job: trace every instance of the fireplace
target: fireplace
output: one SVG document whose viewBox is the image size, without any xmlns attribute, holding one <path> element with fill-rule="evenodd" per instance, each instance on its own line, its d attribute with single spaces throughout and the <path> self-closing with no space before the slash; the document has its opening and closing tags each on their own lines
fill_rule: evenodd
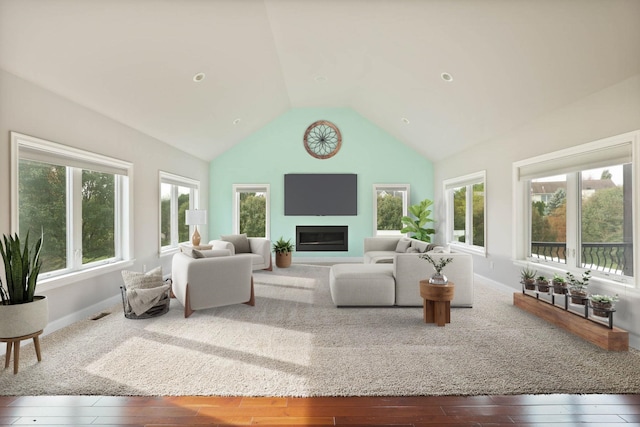
<svg viewBox="0 0 640 427">
<path fill-rule="evenodd" d="M 295 250 L 299 252 L 302 251 L 348 251 L 348 226 L 296 226 L 296 245 Z"/>
</svg>

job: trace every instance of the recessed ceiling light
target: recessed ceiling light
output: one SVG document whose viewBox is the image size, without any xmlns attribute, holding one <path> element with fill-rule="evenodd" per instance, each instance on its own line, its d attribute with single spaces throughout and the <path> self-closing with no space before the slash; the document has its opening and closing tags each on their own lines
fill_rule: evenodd
<svg viewBox="0 0 640 427">
<path fill-rule="evenodd" d="M 405 118 L 407 117 L 402 117 L 401 120 L 403 123 L 408 124 L 410 123 L 409 119 Z"/>
<path fill-rule="evenodd" d="M 195 82 L 200 82 L 205 79 L 205 74 L 203 73 L 198 73 L 194 75 L 193 80 Z"/>
<path fill-rule="evenodd" d="M 314 80 L 319 83 L 322 83 L 327 81 L 327 77 L 319 75 L 314 77 Z"/>
<path fill-rule="evenodd" d="M 451 82 L 453 79 L 452 75 L 446 72 L 443 72 L 441 75 L 441 77 L 444 81 L 449 82 Z"/>
<path fill-rule="evenodd" d="M 239 118 L 237 118 L 233 120 L 233 124 L 236 125 L 240 123 L 241 121 L 241 119 Z"/>
</svg>

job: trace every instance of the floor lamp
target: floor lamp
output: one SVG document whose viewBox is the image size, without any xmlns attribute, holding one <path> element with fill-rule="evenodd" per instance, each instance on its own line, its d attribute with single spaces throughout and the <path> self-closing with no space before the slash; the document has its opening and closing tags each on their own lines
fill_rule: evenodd
<svg viewBox="0 0 640 427">
<path fill-rule="evenodd" d="M 196 226 L 203 225 L 207 223 L 207 210 L 194 210 L 186 210 L 185 217 L 185 221 L 187 225 L 194 225 L 194 232 L 191 239 L 191 242 L 194 247 L 200 246 L 201 237 Z"/>
</svg>

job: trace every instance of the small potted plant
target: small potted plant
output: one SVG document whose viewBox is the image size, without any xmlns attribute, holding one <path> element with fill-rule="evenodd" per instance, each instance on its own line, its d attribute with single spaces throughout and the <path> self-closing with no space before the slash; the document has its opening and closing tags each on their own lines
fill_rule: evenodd
<svg viewBox="0 0 640 427">
<path fill-rule="evenodd" d="M 272 249 L 276 256 L 276 266 L 280 268 L 288 268 L 291 264 L 292 258 L 292 254 L 294 247 L 290 239 L 286 241 L 281 237 L 273 244 Z"/>
<path fill-rule="evenodd" d="M 588 270 L 584 272 L 583 271 L 581 279 L 576 278 L 572 273 L 568 272 L 566 273 L 568 284 L 568 290 L 571 297 L 571 304 L 584 305 L 588 294 L 587 290 L 589 283 L 590 277 L 590 270 Z"/>
<path fill-rule="evenodd" d="M 567 292 L 567 284 L 565 278 L 557 273 L 555 273 L 552 280 L 553 290 L 554 294 L 566 294 Z"/>
<path fill-rule="evenodd" d="M 437 262 L 428 254 L 424 253 L 420 255 L 420 258 L 427 260 L 434 268 L 436 272 L 429 280 L 429 283 L 434 284 L 441 284 L 443 285 L 448 283 L 448 279 L 442 272 L 443 268 L 448 264 L 454 260 L 450 257 L 446 258 L 442 257 Z"/>
<path fill-rule="evenodd" d="M 530 267 L 526 267 L 521 270 L 521 282 L 524 286 L 526 290 L 535 290 L 535 278 L 538 271 L 528 268 Z"/>
<path fill-rule="evenodd" d="M 538 288 L 538 291 L 542 293 L 548 293 L 550 288 L 548 279 L 543 275 L 539 275 L 536 280 L 536 284 Z"/>
<path fill-rule="evenodd" d="M 609 318 L 609 313 L 613 310 L 615 301 L 618 301 L 618 295 L 616 294 L 615 296 L 594 294 L 594 295 L 589 296 L 590 304 L 593 311 L 594 316 Z"/>
</svg>

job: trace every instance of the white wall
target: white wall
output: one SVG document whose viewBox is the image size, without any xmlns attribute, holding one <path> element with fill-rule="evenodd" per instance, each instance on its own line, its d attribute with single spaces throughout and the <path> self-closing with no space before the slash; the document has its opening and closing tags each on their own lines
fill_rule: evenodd
<svg viewBox="0 0 640 427">
<path fill-rule="evenodd" d="M 565 148 L 640 129 L 640 74 L 563 108 L 550 113 L 516 129 L 501 137 L 473 147 L 439 162 L 435 166 L 437 217 L 443 221 L 442 186 L 443 180 L 483 170 L 487 171 L 486 199 L 487 205 L 487 258 L 474 256 L 474 267 L 475 273 L 519 290 L 519 268 L 512 263 L 512 162 Z M 621 300 L 618 304 L 618 311 L 615 316 L 615 324 L 632 332 L 635 346 L 640 342 L 640 291 L 619 291 Z M 592 291 L 598 289 L 598 284 L 595 280 Z M 635 194 L 640 198 L 640 189 L 635 189 Z M 640 271 L 640 266 L 636 266 L 636 271 Z"/>
<path fill-rule="evenodd" d="M 10 74 L 0 70 L 0 231 L 5 234 L 12 232 L 10 221 L 10 130 L 131 162 L 134 164 L 133 181 L 134 215 L 133 219 L 135 264 L 130 268 L 140 272 L 145 264 L 148 270 L 159 265 L 163 265 L 163 271 L 169 271 L 170 257 L 160 258 L 158 244 L 159 216 L 159 171 L 161 170 L 201 181 L 200 206 L 208 206 L 208 162 L 200 160 L 162 142 Z M 50 329 L 75 319 L 76 314 L 87 316 L 87 311 L 100 310 L 105 303 L 112 304 L 116 299 L 122 279 L 119 271 L 51 290 L 36 289 L 37 294 L 44 294 L 49 297 Z M 208 240 L 207 229 L 201 231 L 204 241 Z"/>
</svg>

